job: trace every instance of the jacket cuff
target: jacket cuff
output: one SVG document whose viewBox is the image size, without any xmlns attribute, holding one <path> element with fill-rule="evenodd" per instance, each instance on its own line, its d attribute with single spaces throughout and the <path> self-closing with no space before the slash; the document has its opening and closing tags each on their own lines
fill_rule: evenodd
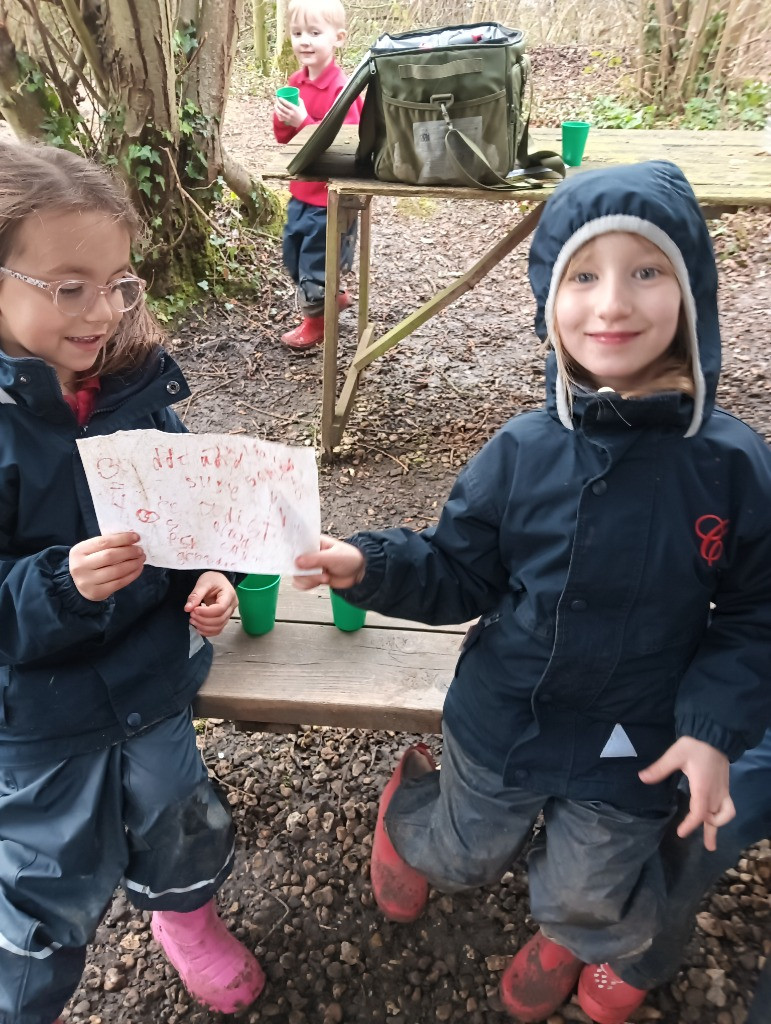
<svg viewBox="0 0 771 1024">
<path fill-rule="evenodd" d="M 78 590 L 70 573 L 67 559 L 61 568 L 54 572 L 52 579 L 54 593 L 60 602 L 65 611 L 78 616 L 92 616 L 96 618 L 106 618 L 112 610 L 115 600 L 113 595 L 102 601 L 92 601 L 84 597 Z"/>
<path fill-rule="evenodd" d="M 736 761 L 745 751 L 755 745 L 747 732 L 737 732 L 720 725 L 713 719 L 691 712 L 676 715 L 676 729 L 678 738 L 688 736 L 708 744 L 723 753 L 731 763 Z M 760 742 L 763 732 L 761 728 L 759 739 L 755 742 Z"/>
<path fill-rule="evenodd" d="M 386 566 L 386 557 L 380 543 L 367 534 L 361 533 L 348 538 L 347 542 L 360 550 L 365 558 L 365 573 L 361 582 L 346 590 L 335 591 L 352 604 L 364 605 L 373 594 L 375 594 L 382 584 L 385 578 Z"/>
</svg>

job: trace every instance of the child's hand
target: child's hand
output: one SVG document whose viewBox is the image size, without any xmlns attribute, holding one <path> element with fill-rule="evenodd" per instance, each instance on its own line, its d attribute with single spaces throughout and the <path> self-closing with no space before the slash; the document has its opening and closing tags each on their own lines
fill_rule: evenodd
<svg viewBox="0 0 771 1024">
<path fill-rule="evenodd" d="M 298 569 L 318 569 L 319 575 L 293 577 L 293 585 L 299 590 L 308 590 L 325 583 L 336 589 L 346 589 L 360 582 L 364 576 L 366 565 L 364 557 L 360 550 L 352 545 L 335 539 L 326 535 L 321 535 L 320 551 L 306 553 L 298 557 L 295 563 Z"/>
<path fill-rule="evenodd" d="M 203 637 L 219 636 L 237 606 L 237 594 L 231 583 L 222 573 L 214 571 L 205 571 L 199 578 L 184 607 L 185 611 L 190 613 L 190 623 Z"/>
<path fill-rule="evenodd" d="M 304 104 L 301 98 L 300 98 L 297 106 L 284 99 L 277 97 L 274 106 L 274 112 L 279 121 L 294 128 L 299 128 L 305 121 L 308 115 Z"/>
<path fill-rule="evenodd" d="M 145 563 L 145 554 L 138 544 L 139 536 L 131 531 L 94 537 L 78 543 L 69 550 L 69 571 L 77 589 L 85 599 L 96 602 L 105 600 L 117 591 L 127 586 L 140 576 Z"/>
<path fill-rule="evenodd" d="M 670 776 L 674 771 L 681 770 L 689 780 L 690 792 L 689 812 L 676 830 L 682 839 L 703 823 L 704 848 L 712 851 L 716 849 L 717 829 L 734 818 L 736 813 L 729 791 L 729 762 L 725 755 L 708 744 L 690 737 L 681 737 L 654 763 L 639 773 L 641 780 L 648 784 L 658 783 Z"/>
</svg>

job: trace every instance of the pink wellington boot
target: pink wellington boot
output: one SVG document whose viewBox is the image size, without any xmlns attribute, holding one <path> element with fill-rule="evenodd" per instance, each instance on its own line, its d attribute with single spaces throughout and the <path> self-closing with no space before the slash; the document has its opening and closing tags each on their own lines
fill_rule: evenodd
<svg viewBox="0 0 771 1024">
<path fill-rule="evenodd" d="M 624 1024 L 630 1014 L 642 1004 L 647 994 L 647 990 L 637 988 L 623 981 L 608 964 L 587 964 L 580 975 L 578 987 L 578 1001 L 583 1010 L 598 1024 Z"/>
<path fill-rule="evenodd" d="M 250 1006 L 262 991 L 265 983 L 265 976 L 257 960 L 228 930 L 217 914 L 215 903 L 213 899 L 203 907 L 190 913 L 165 912 L 153 912 L 151 926 L 154 938 L 160 944 L 168 959 L 178 972 L 186 989 L 197 1001 L 215 1012 L 233 1014 Z"/>
<path fill-rule="evenodd" d="M 337 300 L 338 309 L 341 311 L 348 309 L 352 304 L 352 299 L 348 291 L 346 290 L 338 293 Z"/>
<path fill-rule="evenodd" d="M 297 327 L 281 335 L 281 341 L 288 347 L 294 351 L 302 351 L 310 349 L 323 342 L 324 334 L 324 317 L 322 315 L 313 317 L 305 317 Z"/>
<path fill-rule="evenodd" d="M 387 918 L 395 922 L 406 923 L 413 921 L 422 913 L 428 898 L 428 883 L 425 877 L 407 864 L 398 854 L 387 835 L 384 820 L 386 811 L 395 792 L 403 778 L 414 777 L 437 768 L 427 745 L 420 743 L 407 748 L 380 797 L 372 852 L 370 876 L 376 903 Z"/>
</svg>

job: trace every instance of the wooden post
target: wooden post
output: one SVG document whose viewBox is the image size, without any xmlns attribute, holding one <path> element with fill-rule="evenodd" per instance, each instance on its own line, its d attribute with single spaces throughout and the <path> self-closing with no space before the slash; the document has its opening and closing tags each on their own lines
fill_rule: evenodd
<svg viewBox="0 0 771 1024">
<path fill-rule="evenodd" d="M 328 193 L 325 271 L 324 342 L 321 423 L 321 442 L 323 454 L 328 455 L 339 438 L 335 437 L 334 415 L 337 384 L 338 310 L 337 298 L 340 280 L 340 250 L 341 242 L 339 222 L 339 210 L 340 200 L 339 193 L 330 187 Z"/>
</svg>

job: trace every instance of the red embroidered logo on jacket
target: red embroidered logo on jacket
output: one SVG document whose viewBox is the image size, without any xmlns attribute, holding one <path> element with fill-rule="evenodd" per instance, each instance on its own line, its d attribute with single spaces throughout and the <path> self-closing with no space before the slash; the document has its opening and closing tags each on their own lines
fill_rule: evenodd
<svg viewBox="0 0 771 1024">
<path fill-rule="evenodd" d="M 699 552 L 702 557 L 710 567 L 721 558 L 724 549 L 723 540 L 727 532 L 730 521 L 708 513 L 698 518 L 695 523 L 695 532 L 701 541 Z"/>
</svg>

